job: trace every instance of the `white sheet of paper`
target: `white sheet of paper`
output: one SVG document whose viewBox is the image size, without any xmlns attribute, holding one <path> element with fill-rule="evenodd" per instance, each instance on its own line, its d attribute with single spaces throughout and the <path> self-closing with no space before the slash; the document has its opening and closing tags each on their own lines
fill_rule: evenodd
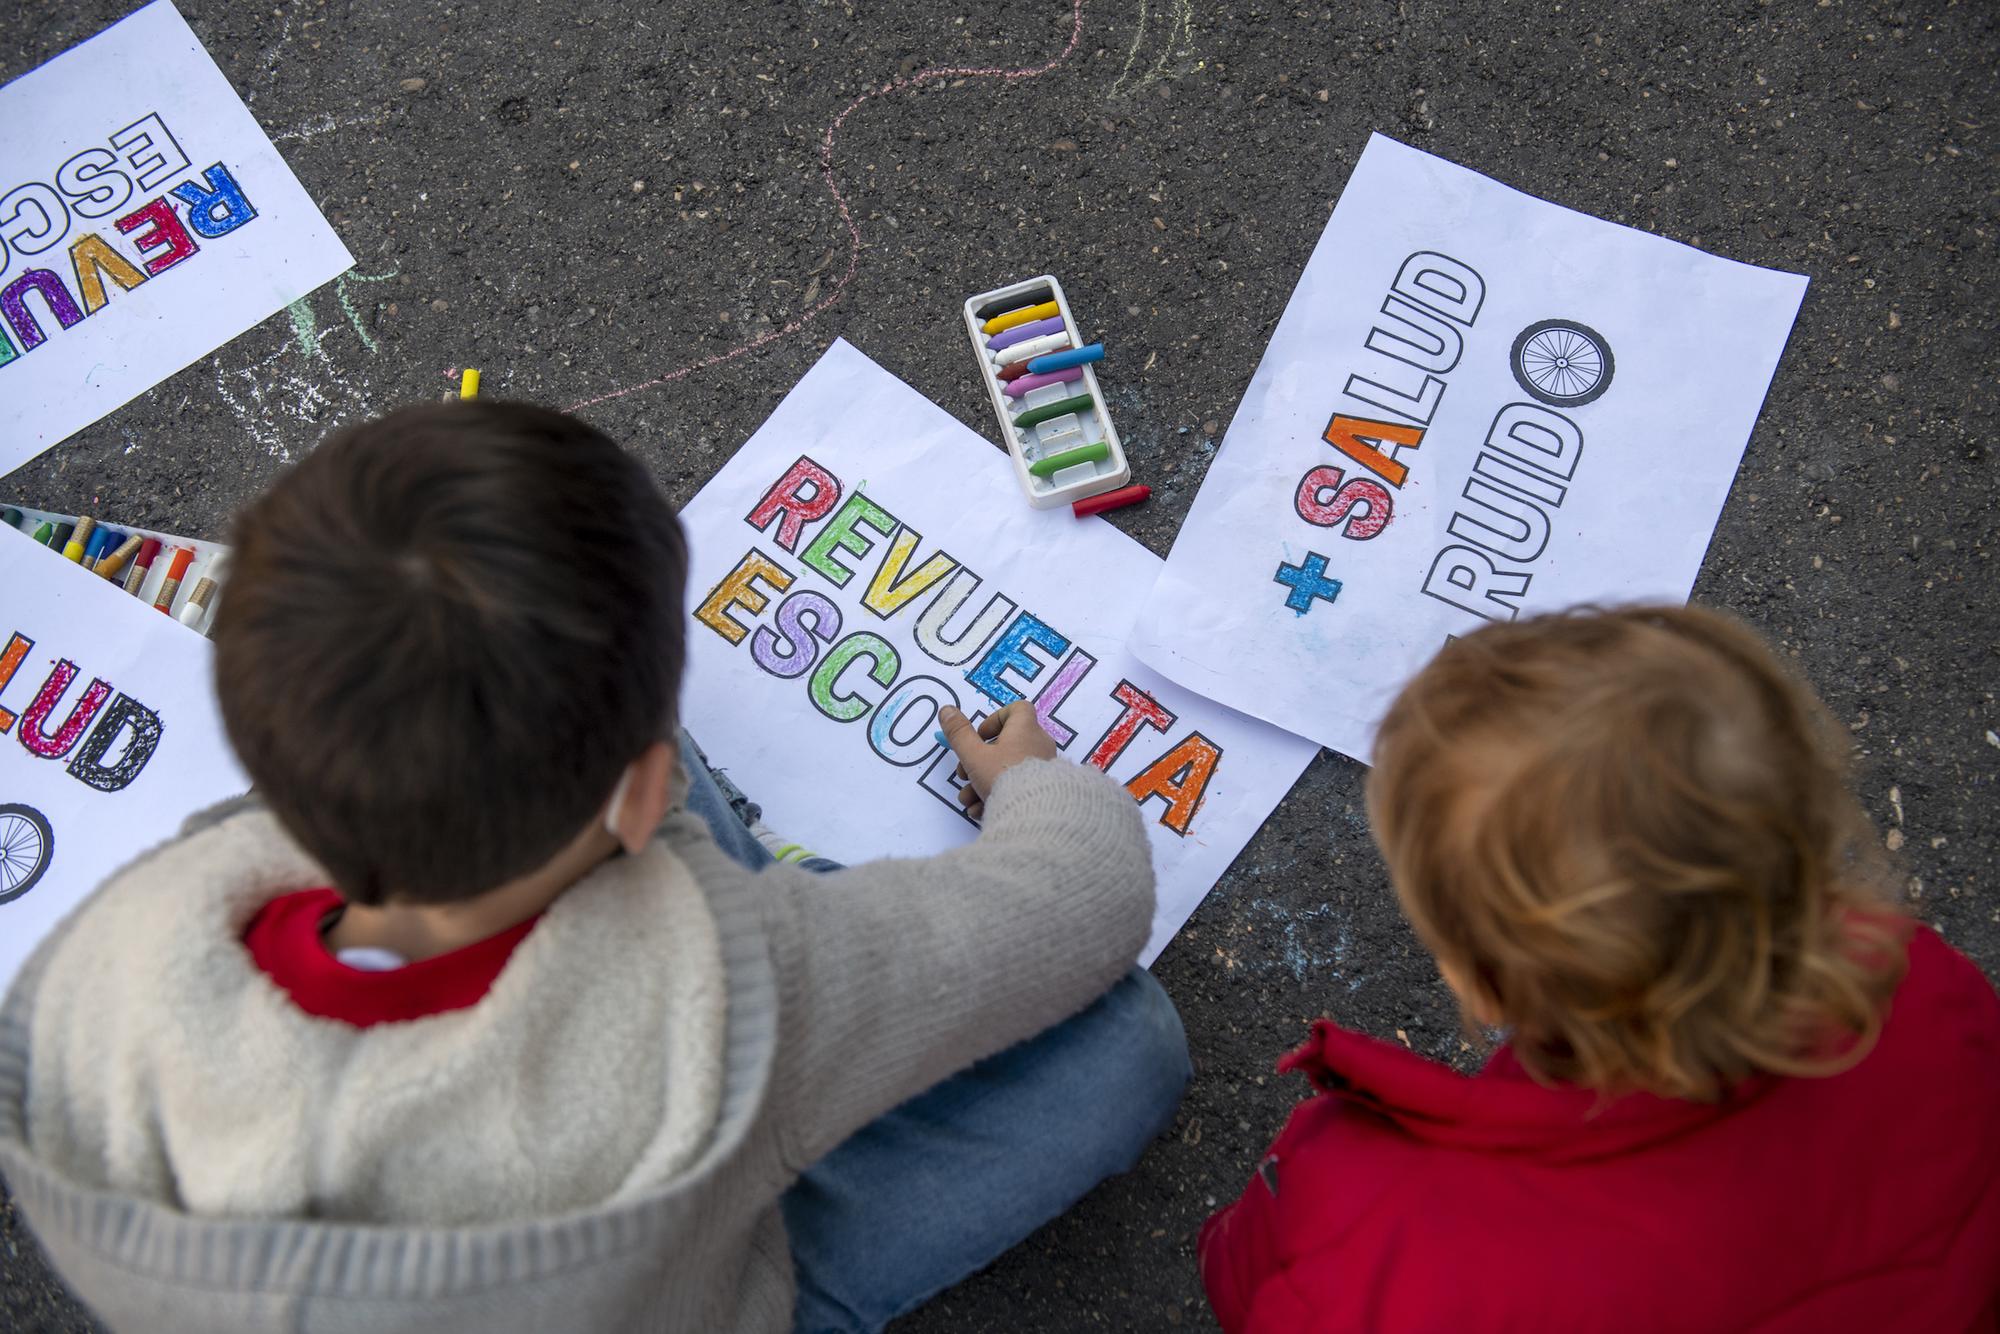
<svg viewBox="0 0 2000 1334">
<path fill-rule="evenodd" d="M 1683 601 L 1688 595 L 1807 284 L 1804 277 L 1751 267 L 1537 200 L 1474 172 L 1376 135 L 1370 139 L 1290 300 L 1132 636 L 1135 655 L 1179 684 L 1366 761 L 1376 725 L 1400 686 L 1452 636 L 1521 614 L 1590 602 Z"/>
<path fill-rule="evenodd" d="M 353 259 L 170 1 L 156 0 L 112 27 L 0 89 L 0 390 L 9 411 L 0 439 L 0 472 L 8 472 L 350 268 Z"/>
<path fill-rule="evenodd" d="M 55 923 L 117 868 L 176 833 L 186 816 L 249 787 L 226 742 L 213 694 L 210 643 L 129 594 L 21 535 L 0 533 L 0 586 L 8 589 L 0 620 L 0 991 Z"/>
<path fill-rule="evenodd" d="M 689 661 L 682 720 L 711 759 L 763 807 L 768 826 L 839 862 L 940 852 L 976 836 L 946 781 L 956 762 L 934 736 L 938 705 L 950 702 L 974 717 L 1022 695 L 1032 698 L 1071 758 L 1106 760 L 1110 775 L 1142 791 L 1161 891 L 1146 962 L 1150 964 L 1295 781 L 1318 747 L 1175 687 L 1133 660 L 1122 646 L 1135 608 L 1161 562 L 1106 522 L 1026 506 L 1003 453 L 841 340 L 829 350 L 682 514 L 691 546 Z M 723 584 L 753 557 L 769 564 L 732 602 Z M 771 497 L 796 497 L 785 512 L 766 512 Z"/>
</svg>

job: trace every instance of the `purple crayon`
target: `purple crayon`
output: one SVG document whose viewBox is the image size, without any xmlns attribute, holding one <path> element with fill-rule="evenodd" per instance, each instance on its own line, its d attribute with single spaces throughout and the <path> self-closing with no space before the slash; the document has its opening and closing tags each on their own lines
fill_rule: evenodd
<svg viewBox="0 0 2000 1334">
<path fill-rule="evenodd" d="M 1054 316 L 1013 327 L 986 339 L 990 350 L 999 351 L 1032 337 L 1058 332 L 1065 328 L 1061 316 Z"/>
<path fill-rule="evenodd" d="M 1009 398 L 1018 398 L 1034 390 L 1051 384 L 1076 382 L 1082 378 L 1082 366 L 1038 374 L 1028 374 L 1004 384 L 1003 391 Z"/>
</svg>

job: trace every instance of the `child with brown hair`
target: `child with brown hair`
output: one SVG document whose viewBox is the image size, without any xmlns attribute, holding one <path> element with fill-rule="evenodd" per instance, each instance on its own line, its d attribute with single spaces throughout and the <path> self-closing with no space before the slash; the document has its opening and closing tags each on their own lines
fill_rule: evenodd
<svg viewBox="0 0 2000 1334">
<path fill-rule="evenodd" d="M 1297 1108 L 1239 1199 L 1207 1222 L 1199 1248 L 1211 1304 L 1230 1333 L 1562 1331 L 1991 1331 L 2000 1325 L 2000 1002 L 1977 968 L 1894 907 L 1874 855 L 1875 835 L 1847 789 L 1845 739 L 1818 702 L 1740 623 L 1694 608 L 1560 614 L 1484 628 L 1448 645 L 1405 689 L 1380 727 L 1368 790 L 1371 822 L 1404 909 L 1470 1023 L 1508 1036 L 1474 1079 L 1325 1021 L 1279 1068 L 1306 1073 L 1318 1094 Z"/>
<path fill-rule="evenodd" d="M 1132 1160 L 1171 1117 L 1189 1072 L 1179 1021 L 1159 986 L 1133 965 L 1154 913 L 1149 844 L 1134 802 L 1104 774 L 1066 762 L 1025 703 L 974 725 L 950 711 L 943 724 L 985 818 L 978 840 L 944 855 L 813 872 L 772 862 L 678 729 L 687 557 L 675 515 L 641 464 L 583 422 L 542 408 L 486 400 L 409 408 L 334 435 L 238 517 L 233 575 L 214 632 L 221 713 L 258 800 L 213 812 L 121 872 L 71 914 L 19 975 L 0 1018 L 0 1167 L 56 1267 L 113 1327 L 151 1331 L 778 1331 L 872 1330 L 986 1263 Z"/>
</svg>

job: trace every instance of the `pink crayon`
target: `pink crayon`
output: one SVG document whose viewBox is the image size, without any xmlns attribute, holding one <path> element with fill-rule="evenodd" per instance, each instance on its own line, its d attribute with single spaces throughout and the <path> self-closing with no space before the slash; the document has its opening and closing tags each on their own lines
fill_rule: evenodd
<svg viewBox="0 0 2000 1334">
<path fill-rule="evenodd" d="M 1078 366 L 1051 372 L 1025 375 L 1004 384 L 1003 391 L 1008 397 L 1018 398 L 1034 390 L 1051 384 L 1076 382 L 1082 378 L 1083 368 Z"/>
<path fill-rule="evenodd" d="M 1030 338 L 1061 331 L 1065 327 L 1061 316 L 1055 316 L 1020 325 L 992 336 L 986 341 L 990 350 L 998 351 Z"/>
</svg>

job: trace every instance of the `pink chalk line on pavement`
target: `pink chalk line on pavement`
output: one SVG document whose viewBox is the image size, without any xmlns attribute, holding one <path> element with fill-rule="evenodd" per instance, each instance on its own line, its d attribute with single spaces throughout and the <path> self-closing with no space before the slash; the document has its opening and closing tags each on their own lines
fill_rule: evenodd
<svg viewBox="0 0 2000 1334">
<path fill-rule="evenodd" d="M 646 390 L 658 388 L 749 354 L 796 333 L 836 303 L 857 273 L 862 244 L 861 234 L 832 169 L 835 138 L 846 119 L 868 101 L 940 80 L 993 77 L 1009 83 L 1036 77 L 1052 71 L 1072 54 L 1081 41 L 1083 0 L 1074 0 L 1071 35 L 1062 51 L 1041 65 L 1016 69 L 959 67 L 932 68 L 902 77 L 856 96 L 830 123 L 822 136 L 820 161 L 823 179 L 849 236 L 850 254 L 846 270 L 825 295 L 784 325 L 747 342 L 643 382 L 570 404 L 567 411 L 576 412 Z"/>
</svg>

